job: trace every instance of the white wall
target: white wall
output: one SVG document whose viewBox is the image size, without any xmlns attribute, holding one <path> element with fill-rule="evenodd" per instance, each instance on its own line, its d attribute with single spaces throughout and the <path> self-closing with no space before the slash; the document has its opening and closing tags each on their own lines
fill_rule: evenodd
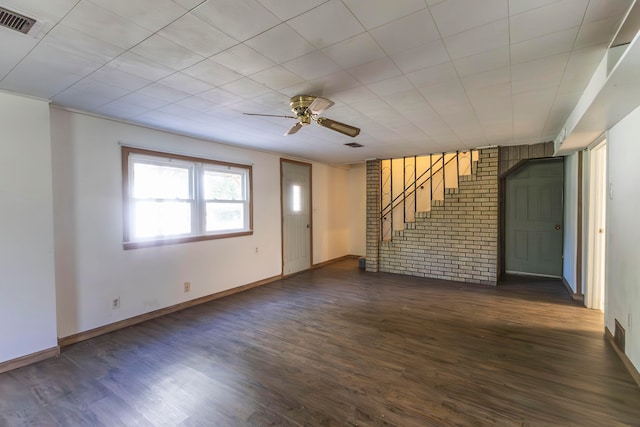
<svg viewBox="0 0 640 427">
<path fill-rule="evenodd" d="M 74 113 L 52 108 L 52 126 L 56 253 L 56 269 L 59 337 L 63 337 L 189 300 L 281 274 L 280 156 L 237 148 Z M 124 251 L 122 247 L 122 209 L 120 148 L 118 141 L 147 148 L 253 165 L 254 234 L 250 236 Z M 347 184 L 348 170 L 315 163 L 313 167 L 314 263 L 325 261 L 349 254 L 348 216 L 341 209 L 348 201 Z M 111 299 L 120 296 L 121 308 L 111 309 Z M 191 281 L 191 292 L 183 293 L 184 281 Z"/>
<path fill-rule="evenodd" d="M 350 254 L 364 256 L 366 253 L 366 163 L 352 165 L 349 171 L 349 230 Z"/>
<path fill-rule="evenodd" d="M 614 319 L 617 319 L 626 330 L 626 353 L 636 368 L 640 369 L 640 231 L 639 223 L 640 211 L 640 169 L 637 164 L 640 157 L 640 107 L 610 129 L 608 140 L 608 178 L 610 189 L 607 210 L 607 225 L 605 322 L 610 332 L 614 332 Z"/>
<path fill-rule="evenodd" d="M 563 250 L 563 276 L 566 281 L 574 292 L 576 292 L 576 269 L 577 237 L 578 233 L 577 226 L 578 190 L 578 153 L 573 154 L 565 157 L 564 166 L 564 193 L 563 197 L 564 201 Z"/>
<path fill-rule="evenodd" d="M 349 187 L 348 183 L 349 175 L 349 168 L 345 166 L 338 166 L 334 167 L 318 163 L 314 163 L 312 168 L 313 198 L 312 204 L 313 216 L 313 265 L 349 254 Z"/>
<path fill-rule="evenodd" d="M 53 212 L 51 177 L 51 151 L 49 109 L 47 102 L 12 95 L 0 92 L 0 127 L 3 133 L 0 143 L 0 362 L 9 360 L 56 346 L 55 293 L 53 239 Z"/>
</svg>

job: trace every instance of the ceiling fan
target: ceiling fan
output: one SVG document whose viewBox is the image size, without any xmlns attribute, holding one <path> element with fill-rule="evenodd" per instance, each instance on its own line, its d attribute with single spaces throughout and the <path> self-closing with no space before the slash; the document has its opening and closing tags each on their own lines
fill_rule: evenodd
<svg viewBox="0 0 640 427">
<path fill-rule="evenodd" d="M 284 135 L 289 135 L 294 134 L 304 126 L 310 124 L 313 120 L 319 125 L 351 137 L 356 137 L 360 132 L 359 128 L 323 117 L 318 117 L 318 115 L 329 108 L 334 105 L 334 102 L 325 98 L 306 95 L 297 95 L 290 98 L 290 104 L 291 110 L 295 116 L 251 113 L 244 113 L 245 115 L 275 117 L 297 119 L 298 123 L 291 127 Z"/>
</svg>

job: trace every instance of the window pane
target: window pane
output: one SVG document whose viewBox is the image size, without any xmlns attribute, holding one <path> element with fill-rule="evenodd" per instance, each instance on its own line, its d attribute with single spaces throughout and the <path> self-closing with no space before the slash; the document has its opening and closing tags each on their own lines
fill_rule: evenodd
<svg viewBox="0 0 640 427">
<path fill-rule="evenodd" d="M 134 180 L 133 197 L 138 198 L 186 199 L 191 199 L 190 182 L 190 168 L 168 166 L 136 162 L 134 165 Z"/>
<path fill-rule="evenodd" d="M 239 230 L 244 229 L 244 204 L 240 203 L 210 203 L 212 202 L 206 204 L 206 231 L 211 232 L 227 230 Z"/>
<path fill-rule="evenodd" d="M 204 175 L 204 198 L 207 200 L 244 200 L 243 183 L 243 174 L 237 173 L 205 170 Z"/>
<path fill-rule="evenodd" d="M 169 236 L 189 234 L 192 232 L 191 227 L 191 203 L 187 202 L 160 202 L 141 201 L 135 202 L 133 216 L 133 238 L 146 238 L 158 236 Z"/>
<path fill-rule="evenodd" d="M 292 188 L 292 211 L 295 212 L 300 212 L 302 208 L 301 205 L 301 186 L 299 185 L 293 185 Z"/>
</svg>

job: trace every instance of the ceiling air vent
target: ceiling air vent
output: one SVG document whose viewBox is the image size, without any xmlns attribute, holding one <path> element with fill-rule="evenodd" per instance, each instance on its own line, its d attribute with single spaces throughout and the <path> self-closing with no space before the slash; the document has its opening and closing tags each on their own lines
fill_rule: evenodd
<svg viewBox="0 0 640 427">
<path fill-rule="evenodd" d="M 354 148 L 358 148 L 363 147 L 363 145 L 355 142 L 349 142 L 351 143 L 346 143 L 343 145 L 348 146 Z"/>
<path fill-rule="evenodd" d="M 36 23 L 36 20 L 6 9 L 1 7 L 0 8 L 0 26 L 12 29 L 13 30 L 18 31 L 26 35 L 30 30 Z"/>
</svg>

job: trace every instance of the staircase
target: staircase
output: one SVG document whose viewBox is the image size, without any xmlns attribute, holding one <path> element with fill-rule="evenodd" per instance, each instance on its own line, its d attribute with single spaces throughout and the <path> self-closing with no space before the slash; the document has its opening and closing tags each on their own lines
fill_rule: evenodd
<svg viewBox="0 0 640 427">
<path fill-rule="evenodd" d="M 382 160 L 381 165 L 380 206 L 382 206 L 380 214 L 380 235 L 382 241 L 390 241 L 395 236 L 401 236 L 404 230 L 414 228 L 416 217 L 426 217 L 434 206 L 443 206 L 446 199 L 444 195 L 458 193 L 460 179 L 476 173 L 478 157 L 478 150 L 470 150 Z"/>
</svg>

